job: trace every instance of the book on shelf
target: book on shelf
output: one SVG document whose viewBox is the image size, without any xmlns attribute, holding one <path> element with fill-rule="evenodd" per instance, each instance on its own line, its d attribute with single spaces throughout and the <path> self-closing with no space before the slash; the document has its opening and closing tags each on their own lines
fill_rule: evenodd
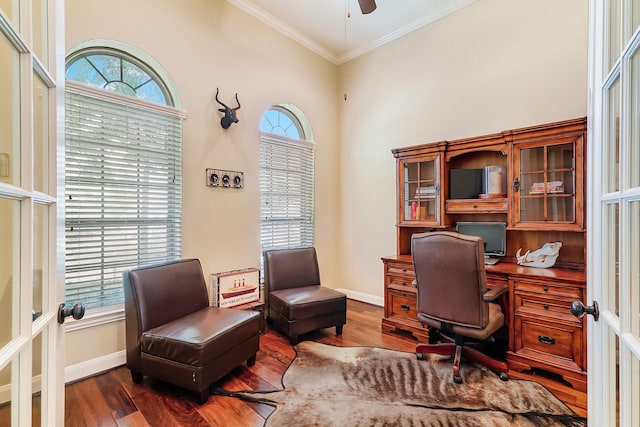
<svg viewBox="0 0 640 427">
<path fill-rule="evenodd" d="M 556 193 L 564 193 L 563 182 L 561 181 L 551 181 L 546 183 L 546 192 L 551 194 Z M 533 183 L 530 188 L 529 194 L 543 194 L 545 191 L 545 183 L 540 182 L 538 183 Z"/>
<path fill-rule="evenodd" d="M 436 191 L 435 187 L 417 187 L 416 189 L 415 196 L 417 199 L 424 198 L 434 198 L 436 193 Z"/>
</svg>

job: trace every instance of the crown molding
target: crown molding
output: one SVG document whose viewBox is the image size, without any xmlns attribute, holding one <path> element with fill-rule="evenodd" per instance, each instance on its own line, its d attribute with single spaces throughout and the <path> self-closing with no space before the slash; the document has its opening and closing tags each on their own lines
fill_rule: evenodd
<svg viewBox="0 0 640 427">
<path fill-rule="evenodd" d="M 321 56 L 337 65 L 342 64 L 380 47 L 434 22 L 476 1 L 477 0 L 467 0 L 460 2 L 456 2 L 436 15 L 419 19 L 360 48 L 348 50 L 342 55 L 337 56 L 313 40 L 257 6 L 249 0 L 227 0 L 227 2 L 254 17 L 288 37 Z"/>
<path fill-rule="evenodd" d="M 335 64 L 339 64 L 338 60 L 339 58 L 323 47 L 318 43 L 303 34 L 277 18 L 254 5 L 251 1 L 245 0 L 226 0 L 232 5 L 263 22 L 277 31 L 290 38 L 312 51 Z"/>
</svg>

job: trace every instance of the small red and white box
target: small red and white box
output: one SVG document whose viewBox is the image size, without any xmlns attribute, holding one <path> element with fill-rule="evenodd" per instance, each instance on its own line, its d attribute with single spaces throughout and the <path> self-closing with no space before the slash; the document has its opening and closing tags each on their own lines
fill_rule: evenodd
<svg viewBox="0 0 640 427">
<path fill-rule="evenodd" d="M 210 306 L 217 307 L 232 307 L 260 300 L 259 268 L 247 268 L 246 269 L 236 270 L 212 274 L 210 274 L 209 300 Z"/>
</svg>

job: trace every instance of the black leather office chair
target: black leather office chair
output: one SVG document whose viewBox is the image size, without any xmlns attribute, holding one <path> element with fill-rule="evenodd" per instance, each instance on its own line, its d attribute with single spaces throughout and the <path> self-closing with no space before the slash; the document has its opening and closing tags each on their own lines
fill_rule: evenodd
<svg viewBox="0 0 640 427">
<path fill-rule="evenodd" d="M 430 335 L 441 333 L 440 338 L 453 337 L 453 342 L 438 343 L 430 336 L 430 344 L 419 344 L 416 349 L 417 358 L 422 359 L 426 353 L 454 356 L 453 365 L 453 375 L 456 383 L 461 383 L 460 364 L 462 357 L 483 364 L 496 373 L 504 380 L 508 379 L 506 362 L 492 358 L 469 345 L 468 341 L 480 342 L 492 340 L 492 336 L 504 325 L 504 315 L 499 304 L 491 302 L 504 293 L 508 287 L 495 288 L 488 291 L 484 263 L 484 251 L 482 238 L 444 231 L 417 234 L 413 234 L 411 245 L 417 285 L 417 308 L 419 321 L 430 328 Z"/>
</svg>

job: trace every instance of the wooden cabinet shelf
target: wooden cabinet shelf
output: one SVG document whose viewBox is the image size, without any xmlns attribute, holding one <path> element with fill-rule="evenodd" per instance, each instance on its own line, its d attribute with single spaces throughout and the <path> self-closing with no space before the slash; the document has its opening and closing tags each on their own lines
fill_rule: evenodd
<svg viewBox="0 0 640 427">
<path fill-rule="evenodd" d="M 411 249 L 411 235 L 439 229 L 454 230 L 456 222 L 504 222 L 507 226 L 507 254 L 501 263 L 486 267 L 488 286 L 508 284 L 509 290 L 503 303 L 508 334 L 506 358 L 510 377 L 536 379 L 541 371 L 560 378 L 559 382 L 544 377 L 540 381 L 573 407 L 586 410 L 586 321 L 572 316 L 570 308 L 573 301 L 585 301 L 585 170 L 586 118 L 580 118 L 452 141 L 443 141 L 392 150 L 397 166 L 397 249 L 395 255 L 382 258 L 384 266 L 385 307 L 382 329 L 387 332 L 402 330 L 412 333 L 419 341 L 427 342 L 429 336 L 428 331 L 417 319 L 417 291 L 412 284 L 414 277 Z M 557 263 L 553 268 L 541 269 L 523 267 L 515 264 L 515 253 L 518 249 L 535 250 L 545 243 L 560 240 L 563 244 Z M 502 194 L 492 185 L 491 197 L 460 198 L 460 183 L 451 180 L 477 176 L 481 168 L 484 172 L 482 187 L 478 182 L 466 182 L 474 194 L 487 189 L 486 170 L 499 171 L 505 187 Z"/>
</svg>

